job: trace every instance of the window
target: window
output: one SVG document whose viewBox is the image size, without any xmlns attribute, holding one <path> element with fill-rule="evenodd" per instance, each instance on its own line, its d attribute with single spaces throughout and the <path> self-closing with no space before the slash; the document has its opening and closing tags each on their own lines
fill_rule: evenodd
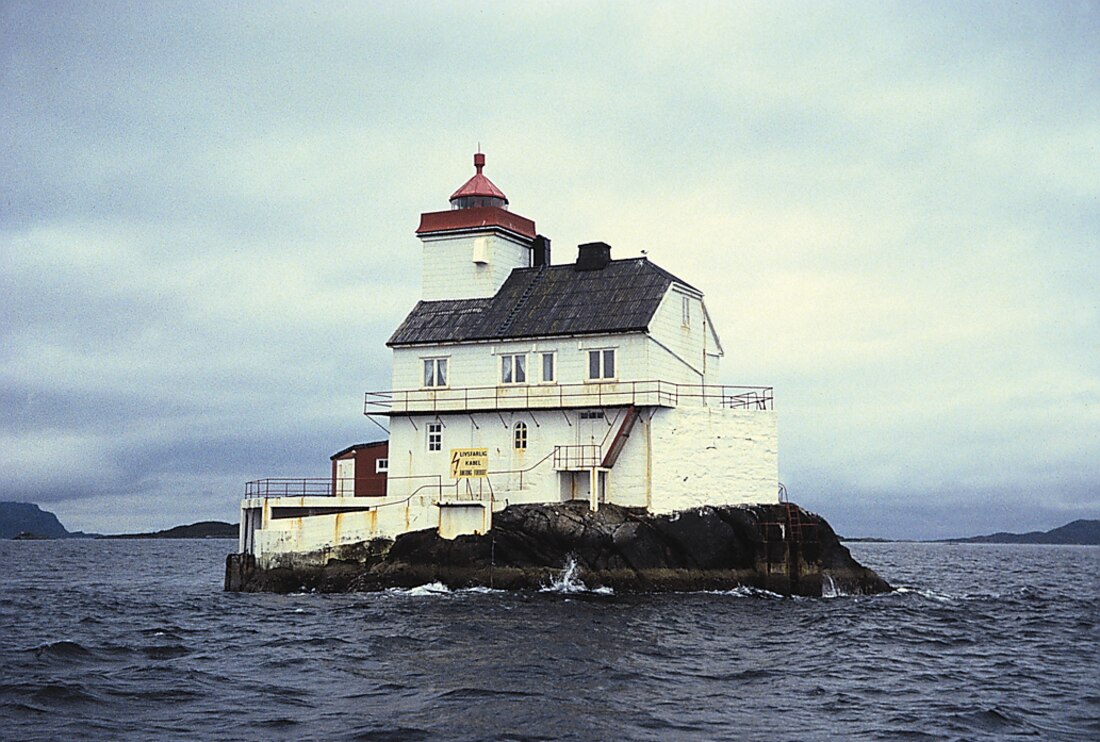
<svg viewBox="0 0 1100 742">
<path fill-rule="evenodd" d="M 501 355 L 501 383 L 506 384 L 517 383 L 515 384 L 526 383 L 526 354 L 518 354 L 514 355 Z"/>
<path fill-rule="evenodd" d="M 376 460 L 376 473 L 388 473 L 388 458 L 380 458 Z"/>
<path fill-rule="evenodd" d="M 514 448 L 517 450 L 526 450 L 527 444 L 528 429 L 525 423 L 521 421 L 516 423 L 514 427 Z"/>
<path fill-rule="evenodd" d="M 691 298 L 685 295 L 680 298 L 682 298 L 682 325 L 685 327 L 690 327 L 690 312 Z"/>
<path fill-rule="evenodd" d="M 429 358 L 423 360 L 423 387 L 443 387 L 447 386 L 447 358 Z"/>
<path fill-rule="evenodd" d="M 542 369 L 542 382 L 555 382 L 555 353 L 541 353 Z"/>
<path fill-rule="evenodd" d="M 594 350 L 588 351 L 589 365 L 589 371 L 588 376 L 589 380 L 610 379 L 615 378 L 615 349 L 606 349 L 604 350 Z"/>
<path fill-rule="evenodd" d="M 601 420 L 605 419 L 604 411 L 581 411 L 579 414 L 579 420 Z"/>
<path fill-rule="evenodd" d="M 426 428 L 427 434 L 427 447 L 428 451 L 442 451 L 442 431 L 443 427 L 441 423 L 435 423 L 428 423 Z"/>
</svg>

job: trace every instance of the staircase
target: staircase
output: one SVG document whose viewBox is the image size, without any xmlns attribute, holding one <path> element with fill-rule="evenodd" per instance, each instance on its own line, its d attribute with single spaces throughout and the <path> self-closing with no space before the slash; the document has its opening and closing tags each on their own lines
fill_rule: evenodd
<svg viewBox="0 0 1100 742">
<path fill-rule="evenodd" d="M 600 467 L 609 468 L 613 467 L 625 445 L 638 416 L 637 408 L 633 405 L 627 408 L 625 416 L 620 427 L 607 450 Z"/>
</svg>

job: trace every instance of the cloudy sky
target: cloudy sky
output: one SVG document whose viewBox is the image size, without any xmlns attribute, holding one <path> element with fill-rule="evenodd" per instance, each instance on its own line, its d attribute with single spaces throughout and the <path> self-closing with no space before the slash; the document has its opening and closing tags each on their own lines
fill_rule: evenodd
<svg viewBox="0 0 1100 742">
<path fill-rule="evenodd" d="M 447 196 L 468 177 L 478 143 L 489 157 L 486 172 L 554 243 L 556 262 L 569 261 L 578 242 L 606 240 L 619 258 L 647 252 L 651 259 L 702 288 L 725 346 L 724 382 L 775 386 L 781 433 L 781 475 L 796 501 L 827 516 L 842 534 L 931 537 L 1051 527 L 1100 513 L 1100 8 L 1096 2 L 746 3 L 49 3 L 2 1 L 0 14 L 0 500 L 37 501 L 73 529 L 115 532 L 159 528 L 208 518 L 235 520 L 244 481 L 267 476 L 324 476 L 332 452 L 380 433 L 362 415 L 362 392 L 389 387 L 386 338 L 418 297 L 418 215 L 447 207 Z"/>
</svg>

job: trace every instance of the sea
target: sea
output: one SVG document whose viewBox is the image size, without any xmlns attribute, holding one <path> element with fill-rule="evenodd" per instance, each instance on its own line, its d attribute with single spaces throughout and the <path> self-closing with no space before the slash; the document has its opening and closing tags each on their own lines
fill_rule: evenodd
<svg viewBox="0 0 1100 742">
<path fill-rule="evenodd" d="M 438 584 L 371 594 L 227 594 L 222 591 L 224 559 L 236 542 L 223 540 L 0 541 L 0 740 L 652 740 L 985 739 L 1100 740 L 1100 547 L 894 543 L 849 543 L 853 555 L 898 588 L 891 595 L 791 598 L 754 590 L 705 593 L 623 595 L 585 589 L 582 576 L 566 569 L 541 591 L 448 590 Z"/>
</svg>

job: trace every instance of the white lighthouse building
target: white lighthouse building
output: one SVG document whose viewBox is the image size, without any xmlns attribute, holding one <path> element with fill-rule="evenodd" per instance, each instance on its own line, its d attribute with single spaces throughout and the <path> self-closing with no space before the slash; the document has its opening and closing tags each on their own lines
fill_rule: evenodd
<svg viewBox="0 0 1100 742">
<path fill-rule="evenodd" d="M 706 506 L 778 501 L 777 431 L 771 388 L 721 385 L 718 368 L 724 352 L 700 290 L 644 258 L 613 259 L 611 247 L 601 242 L 582 244 L 569 262 L 552 263 L 549 240 L 537 234 L 534 222 L 508 210 L 508 197 L 483 174 L 485 156 L 474 157 L 476 174 L 450 197 L 451 209 L 422 214 L 416 234 L 423 247 L 422 296 L 386 343 L 393 351 L 391 389 L 366 393 L 365 413 L 388 422 L 388 449 L 381 459 L 374 443 L 373 466 L 357 472 L 352 447 L 335 456 L 332 478 L 259 480 L 248 484 L 242 505 L 241 548 L 265 565 L 284 554 L 319 551 L 425 528 L 437 528 L 444 537 L 488 531 L 493 512 L 514 504 L 582 500 L 595 510 L 604 502 L 665 513 Z"/>
</svg>

